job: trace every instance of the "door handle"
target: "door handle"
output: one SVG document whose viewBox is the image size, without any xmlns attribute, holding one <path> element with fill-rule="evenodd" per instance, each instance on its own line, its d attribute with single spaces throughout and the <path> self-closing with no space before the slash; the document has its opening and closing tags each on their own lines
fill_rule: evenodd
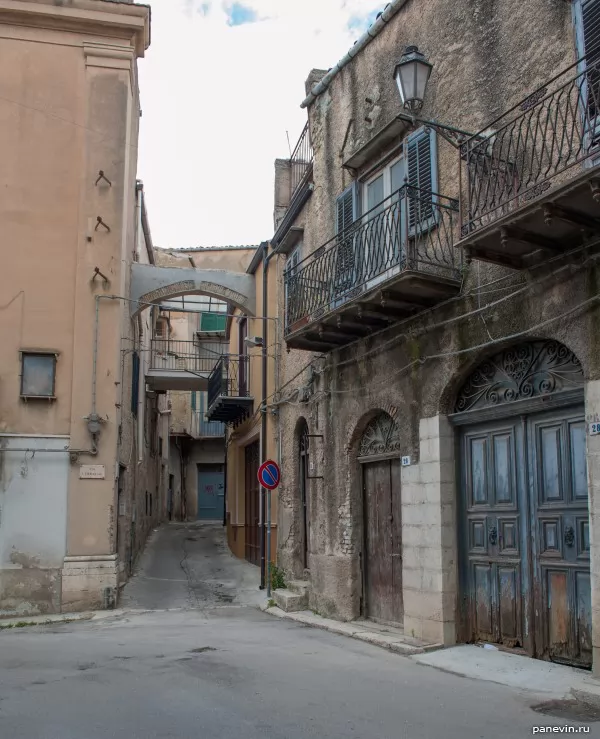
<svg viewBox="0 0 600 739">
<path fill-rule="evenodd" d="M 575 532 L 572 526 L 565 527 L 564 540 L 567 547 L 573 547 L 575 538 Z"/>
<path fill-rule="evenodd" d="M 488 539 L 490 544 L 492 545 L 496 545 L 498 538 L 497 530 L 495 526 L 494 526 L 490 528 L 488 535 Z"/>
</svg>

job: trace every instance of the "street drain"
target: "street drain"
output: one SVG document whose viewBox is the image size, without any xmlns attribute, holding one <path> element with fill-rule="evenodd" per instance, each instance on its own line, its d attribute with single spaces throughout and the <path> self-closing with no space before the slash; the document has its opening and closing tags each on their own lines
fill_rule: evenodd
<svg viewBox="0 0 600 739">
<path fill-rule="evenodd" d="M 554 700 L 531 706 L 532 710 L 538 713 L 562 719 L 569 719 L 584 722 L 596 722 L 600 721 L 600 709 L 578 700 L 568 700 Z"/>
<path fill-rule="evenodd" d="M 198 539 L 194 537 L 186 537 L 186 541 L 194 542 L 198 541 Z"/>
<path fill-rule="evenodd" d="M 210 651 L 217 651 L 215 648 L 208 646 L 204 647 L 201 647 L 189 650 L 190 653 L 202 653 Z"/>
</svg>

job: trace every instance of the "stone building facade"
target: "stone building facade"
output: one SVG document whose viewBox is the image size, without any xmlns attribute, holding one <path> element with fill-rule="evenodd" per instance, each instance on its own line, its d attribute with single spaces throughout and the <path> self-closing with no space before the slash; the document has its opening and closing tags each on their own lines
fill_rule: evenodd
<svg viewBox="0 0 600 739">
<path fill-rule="evenodd" d="M 146 395 L 144 361 L 152 330 L 153 313 L 146 305 L 132 321 L 129 300 L 131 264 L 152 264 L 153 252 L 141 184 L 136 179 L 138 129 L 140 116 L 137 63 L 150 43 L 149 7 L 98 0 L 72 0 L 67 6 L 48 0 L 19 3 L 0 1 L 0 131 L 4 154 L 0 168 L 0 228 L 5 259 L 0 280 L 0 333 L 3 348 L 0 369 L 0 615 L 33 614 L 112 606 L 150 529 L 163 515 L 166 472 L 166 409 L 157 398 Z"/>
<path fill-rule="evenodd" d="M 279 491 L 278 561 L 292 579 L 307 578 L 311 609 L 346 621 L 362 616 L 403 625 L 405 633 L 436 644 L 484 640 L 526 650 L 532 656 L 600 667 L 600 601 L 597 517 L 600 443 L 594 425 L 600 411 L 600 376 L 596 202 L 594 196 L 595 66 L 593 24 L 600 14 L 597 0 L 501 1 L 394 0 L 345 58 L 328 72 L 314 70 L 305 86 L 311 161 L 298 176 L 293 169 L 310 161 L 307 157 L 277 162 L 274 251 L 288 256 L 281 270 L 280 312 L 286 311 L 277 408 L 281 431 L 283 481 Z M 415 44 L 433 66 L 422 109 L 414 120 L 403 110 L 393 74 L 400 55 Z"/>
</svg>

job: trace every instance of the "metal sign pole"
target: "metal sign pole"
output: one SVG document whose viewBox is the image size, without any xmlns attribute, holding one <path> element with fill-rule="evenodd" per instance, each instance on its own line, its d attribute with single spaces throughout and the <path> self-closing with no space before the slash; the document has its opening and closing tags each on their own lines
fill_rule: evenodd
<svg viewBox="0 0 600 739">
<path fill-rule="evenodd" d="M 269 599 L 271 596 L 271 490 L 267 490 L 267 504 L 266 508 L 267 522 L 267 559 L 266 566 L 267 588 L 267 595 Z"/>
</svg>

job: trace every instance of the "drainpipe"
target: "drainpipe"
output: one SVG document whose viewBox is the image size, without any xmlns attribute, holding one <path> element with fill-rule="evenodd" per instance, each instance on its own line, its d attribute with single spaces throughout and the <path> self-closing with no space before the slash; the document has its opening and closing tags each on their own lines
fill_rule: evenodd
<svg viewBox="0 0 600 739">
<path fill-rule="evenodd" d="M 263 242 L 263 256 L 262 260 L 263 268 L 263 280 L 262 291 L 263 295 L 262 306 L 262 371 L 261 430 L 262 462 L 266 460 L 267 450 L 267 359 L 268 335 L 268 265 L 273 253 L 268 253 L 269 246 L 268 242 Z M 261 583 L 260 588 L 264 589 L 266 579 L 267 595 L 271 595 L 270 569 L 271 547 L 271 492 L 261 486 L 260 506 L 262 525 L 260 531 L 261 570 Z M 266 565 L 265 562 L 265 521 L 266 523 Z"/>
</svg>

